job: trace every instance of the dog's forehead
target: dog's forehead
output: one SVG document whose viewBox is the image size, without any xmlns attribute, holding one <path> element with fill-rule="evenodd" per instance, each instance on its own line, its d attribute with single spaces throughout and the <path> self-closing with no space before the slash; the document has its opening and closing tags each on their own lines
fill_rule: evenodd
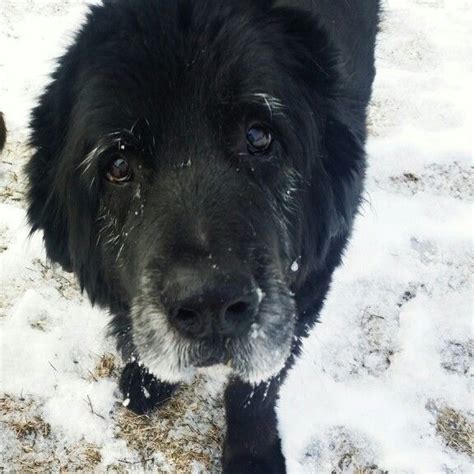
<svg viewBox="0 0 474 474">
<path fill-rule="evenodd" d="M 270 20 L 263 19 L 264 25 L 237 2 L 224 3 L 199 0 L 192 2 L 173 2 L 156 0 L 156 2 L 140 2 L 141 8 L 129 9 L 124 16 L 109 3 L 95 12 L 86 28 L 94 28 L 93 39 L 98 40 L 97 30 L 101 40 L 89 45 L 79 37 L 78 45 L 83 49 L 82 64 L 81 89 L 73 111 L 92 150 L 99 143 L 109 143 L 113 133 L 112 146 L 116 146 L 115 139 L 132 130 L 141 143 L 153 141 L 153 147 L 176 147 L 181 150 L 186 145 L 192 146 L 200 138 L 206 138 L 210 147 L 234 140 L 247 121 L 262 120 L 270 123 L 288 118 L 288 110 L 290 82 L 278 59 L 280 32 Z M 269 30 L 276 28 L 277 32 L 272 35 L 272 42 L 267 41 Z M 189 11 L 189 4 L 196 5 Z"/>
<path fill-rule="evenodd" d="M 92 94 L 99 104 L 111 104 L 119 98 L 123 103 L 124 108 L 139 104 L 168 113 L 183 105 L 191 114 L 190 103 L 196 111 L 212 102 L 224 103 L 228 101 L 262 103 L 267 106 L 278 101 L 270 99 L 280 96 L 275 90 L 284 82 L 284 70 L 278 75 L 278 35 L 272 34 L 272 42 L 268 42 L 268 29 L 276 27 L 267 21 L 264 26 L 247 9 L 235 2 L 210 2 L 206 1 L 186 2 L 159 1 L 153 2 L 143 2 L 140 9 L 132 9 L 122 16 L 109 5 L 106 13 L 113 15 L 114 22 L 108 17 L 92 17 L 90 26 L 98 30 L 103 28 L 102 40 L 93 47 L 85 46 L 85 60 L 91 64 L 89 85 L 94 90 Z"/>
</svg>

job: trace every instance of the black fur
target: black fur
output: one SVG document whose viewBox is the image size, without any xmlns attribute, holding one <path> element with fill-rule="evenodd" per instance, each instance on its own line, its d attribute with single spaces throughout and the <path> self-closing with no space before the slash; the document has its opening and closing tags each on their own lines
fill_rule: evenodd
<svg viewBox="0 0 474 474">
<path fill-rule="evenodd" d="M 7 132 L 3 114 L 4 113 L 0 112 L 0 152 L 2 151 L 4 147 L 6 142 L 6 138 Z"/>
<path fill-rule="evenodd" d="M 176 385 L 158 382 L 148 370 L 137 362 L 133 361 L 126 364 L 122 372 L 119 384 L 120 390 L 126 397 L 127 402 L 126 404 L 129 409 L 139 414 L 145 414 L 163 404 L 172 396 L 176 389 Z"/>
<path fill-rule="evenodd" d="M 88 19 L 60 63 L 31 118 L 32 144 L 36 150 L 26 169 L 29 177 L 28 214 L 33 231 L 42 229 L 49 258 L 76 274 L 92 302 L 109 308 L 114 317 L 113 328 L 125 357 L 141 358 L 160 381 L 135 361 L 126 365 L 120 384 L 134 411 L 146 412 L 172 395 L 177 380 L 159 364 L 161 355 L 179 348 L 165 346 L 171 339 L 160 332 L 163 324 L 186 355 L 176 363 L 181 369 L 230 361 L 235 373 L 226 393 L 228 429 L 223 458 L 224 472 L 285 472 L 285 464 L 276 427 L 275 403 L 280 385 L 298 353 L 302 339 L 316 322 L 335 268 L 340 262 L 361 198 L 365 167 L 366 110 L 374 76 L 374 50 L 379 12 L 379 0 L 265 0 L 105 0 L 104 5 L 92 7 Z M 256 344 L 248 334 L 228 338 L 216 333 L 199 341 L 179 335 L 168 324 L 170 300 L 175 301 L 183 270 L 197 272 L 192 284 L 213 281 L 213 286 L 240 273 L 264 294 L 257 317 L 263 335 Z M 246 151 L 245 130 L 254 122 L 263 123 L 270 129 L 274 140 L 267 155 L 253 156 Z M 112 160 L 125 156 L 133 168 L 133 181 L 117 186 L 104 179 Z"/>
</svg>

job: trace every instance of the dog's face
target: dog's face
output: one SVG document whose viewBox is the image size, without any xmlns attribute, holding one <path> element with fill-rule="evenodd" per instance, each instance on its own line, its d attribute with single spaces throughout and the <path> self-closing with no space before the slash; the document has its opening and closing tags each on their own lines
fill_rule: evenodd
<svg viewBox="0 0 474 474">
<path fill-rule="evenodd" d="M 306 277 L 316 270 L 335 223 L 331 188 L 322 159 L 327 118 L 327 99 L 324 95 L 334 78 L 326 57 L 311 67 L 303 35 L 325 42 L 319 31 L 298 31 L 310 26 L 297 16 L 291 30 L 285 10 L 261 6 L 241 8 L 237 2 L 143 2 L 130 0 L 122 3 L 128 8 L 98 7 L 62 62 L 33 119 L 33 143 L 39 150 L 30 165 L 30 217 L 35 227 L 43 227 L 50 257 L 73 268 L 92 298 L 127 317 L 121 331 L 128 331 L 133 349 L 156 376 L 169 382 L 183 379 L 196 367 L 225 363 L 244 379 L 255 383 L 279 372 L 290 354 L 297 322 L 298 303 L 294 294 L 304 285 Z M 46 155 L 54 155 L 54 165 L 45 161 Z"/>
</svg>

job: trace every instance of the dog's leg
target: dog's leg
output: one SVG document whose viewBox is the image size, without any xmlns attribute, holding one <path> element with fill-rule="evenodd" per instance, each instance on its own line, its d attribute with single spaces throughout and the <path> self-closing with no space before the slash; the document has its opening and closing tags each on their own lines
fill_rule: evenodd
<svg viewBox="0 0 474 474">
<path fill-rule="evenodd" d="M 128 408 L 138 414 L 143 414 L 157 408 L 170 398 L 178 386 L 178 384 L 171 384 L 162 382 L 149 373 L 147 369 L 136 361 L 127 363 L 122 372 L 119 384 Z"/>
<path fill-rule="evenodd" d="M 281 381 L 278 377 L 256 386 L 237 380 L 230 383 L 226 391 L 225 399 L 227 422 L 227 432 L 223 455 L 223 473 L 228 474 L 241 474 L 245 473 L 266 474 L 280 474 L 286 472 L 284 457 L 281 450 L 281 443 L 278 433 L 275 406 Z"/>
</svg>

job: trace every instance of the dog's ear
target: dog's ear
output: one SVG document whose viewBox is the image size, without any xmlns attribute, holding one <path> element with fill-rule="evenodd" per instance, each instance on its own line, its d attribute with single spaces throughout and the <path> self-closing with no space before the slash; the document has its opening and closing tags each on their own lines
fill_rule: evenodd
<svg viewBox="0 0 474 474">
<path fill-rule="evenodd" d="M 323 165 L 331 182 L 334 199 L 334 206 L 338 221 L 335 225 L 333 233 L 339 234 L 351 228 L 355 212 L 359 206 L 366 166 L 366 157 L 364 148 L 365 138 L 365 130 L 359 130 L 346 118 L 351 115 L 349 111 L 345 111 L 345 117 L 338 117 L 338 112 L 330 111 L 327 117 L 324 139 L 324 146 L 325 152 L 323 160 Z"/>
<path fill-rule="evenodd" d="M 301 10 L 278 6 L 273 10 L 285 27 L 288 48 L 291 53 L 287 59 L 289 71 L 297 76 L 304 100 L 298 105 L 299 127 L 305 127 L 305 145 L 306 168 L 303 173 L 305 180 L 304 208 L 301 264 L 295 285 L 297 300 L 302 302 L 302 311 L 312 315 L 319 311 L 313 304 L 321 304 L 325 285 L 329 285 L 330 276 L 334 268 L 339 264 L 359 203 L 365 170 L 365 104 L 353 99 L 348 91 L 349 78 L 342 63 L 340 53 L 324 26 Z"/>
<path fill-rule="evenodd" d="M 319 314 L 324 300 L 324 296 L 328 291 L 333 271 L 341 262 L 343 254 L 361 198 L 365 168 L 364 140 L 348 122 L 340 117 L 330 114 L 327 119 L 322 147 L 323 166 L 313 175 L 309 186 L 304 207 L 304 235 L 302 249 L 301 270 L 294 288 L 303 330 L 308 330 L 315 322 L 314 315 Z"/>
<path fill-rule="evenodd" d="M 38 104 L 32 113 L 30 124 L 31 132 L 30 144 L 34 150 L 33 155 L 26 167 L 26 172 L 28 179 L 28 219 L 33 231 L 43 230 L 46 249 L 48 255 L 51 260 L 58 263 L 67 271 L 71 271 L 72 267 L 69 251 L 69 226 L 66 205 L 67 197 L 64 192 L 63 183 L 64 178 L 61 174 L 60 158 L 66 138 L 69 119 L 70 101 L 67 93 L 61 91 L 61 83 L 56 76 L 53 80 L 40 99 Z"/>
<path fill-rule="evenodd" d="M 87 147 L 86 140 L 87 116 L 75 94 L 77 78 L 73 54 L 69 53 L 60 60 L 60 66 L 32 114 L 30 143 L 34 148 L 34 153 L 26 167 L 29 185 L 28 190 L 28 219 L 33 231 L 43 230 L 46 250 L 49 258 L 58 263 L 67 271 L 74 271 L 78 278 L 82 289 L 86 289 L 92 303 L 107 304 L 110 289 L 105 282 L 100 254 L 97 247 L 96 220 L 98 201 L 95 185 L 85 186 L 77 175 L 82 172 L 77 163 L 85 155 Z"/>
<path fill-rule="evenodd" d="M 325 127 L 322 132 L 322 141 L 317 163 L 312 169 L 306 184 L 306 195 L 304 207 L 304 227 L 303 248 L 304 262 L 308 264 L 307 272 L 318 271 L 322 268 L 336 267 L 340 261 L 327 262 L 327 256 L 336 254 L 333 249 L 333 245 L 341 245 L 341 251 L 349 235 L 360 202 L 365 172 L 365 155 L 363 141 L 346 121 L 329 114 Z"/>
<path fill-rule="evenodd" d="M 365 109 L 366 105 L 352 96 L 349 77 L 342 61 L 340 51 L 323 24 L 318 21 L 316 17 L 302 10 L 285 6 L 290 2 L 278 2 L 273 12 L 277 23 L 283 25 L 288 54 L 280 60 L 290 73 L 298 78 L 299 96 L 303 98 L 298 106 L 300 127 L 305 127 L 306 141 L 304 155 L 310 158 L 305 174 L 310 183 L 309 200 L 308 205 L 313 207 L 313 211 L 307 214 L 311 216 L 320 216 L 318 227 L 324 221 L 326 229 L 312 233 L 319 236 L 317 245 L 322 252 L 328 239 L 350 229 L 353 215 L 358 204 L 358 199 L 364 174 Z M 324 211 L 327 215 L 320 215 Z"/>
</svg>

